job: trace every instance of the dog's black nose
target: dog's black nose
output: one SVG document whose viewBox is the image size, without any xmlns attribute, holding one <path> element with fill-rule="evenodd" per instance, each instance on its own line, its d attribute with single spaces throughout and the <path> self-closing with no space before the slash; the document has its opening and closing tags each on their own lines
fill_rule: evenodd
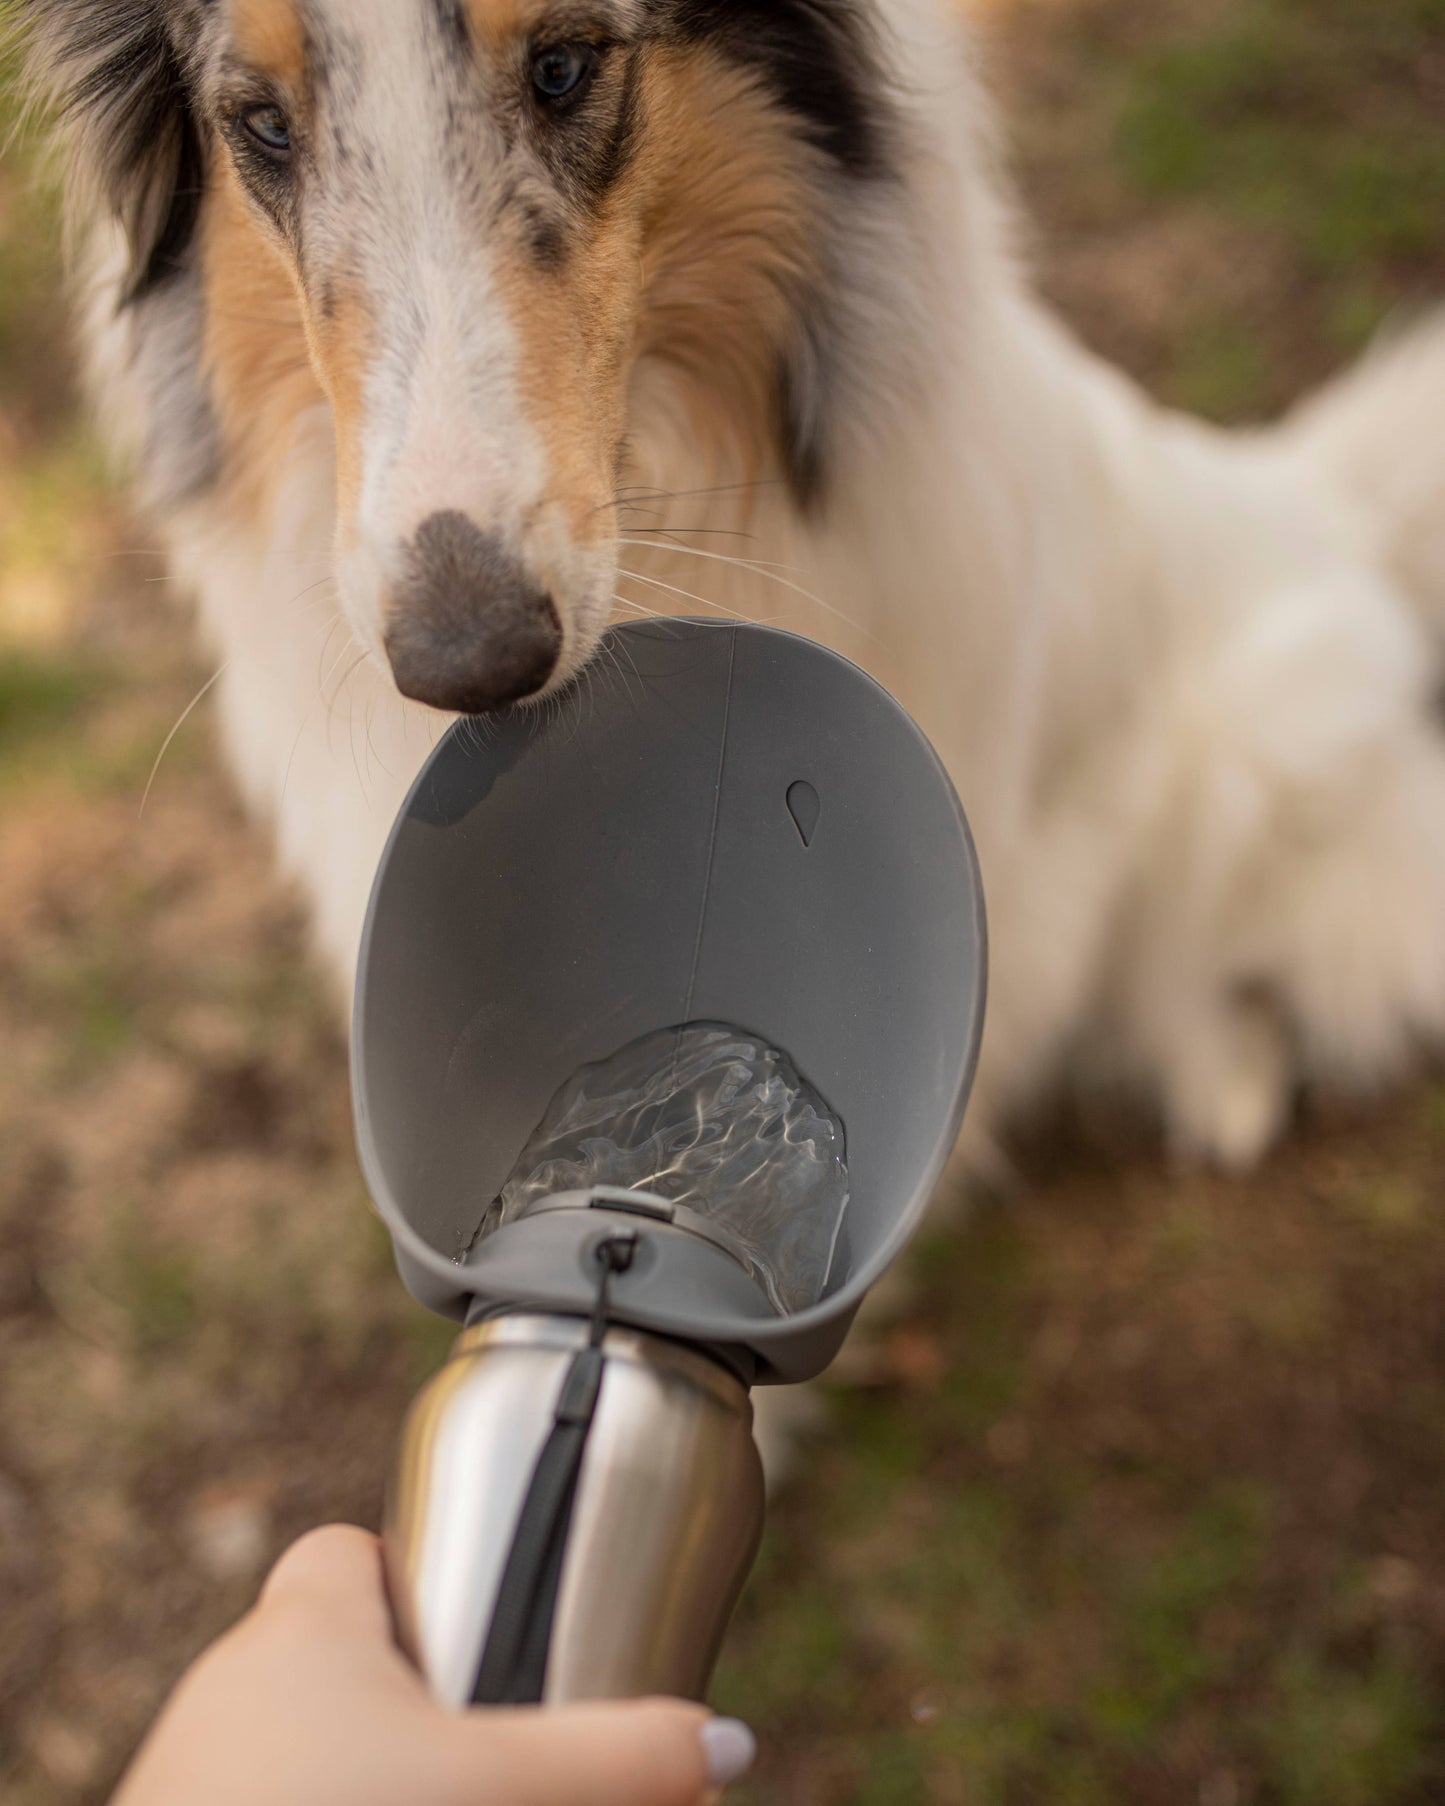
<svg viewBox="0 0 1445 1806">
<path fill-rule="evenodd" d="M 563 640 L 555 603 L 493 535 L 483 531 L 460 512 L 448 511 L 427 518 L 406 551 L 401 578 L 393 593 L 383 641 L 397 687 L 407 697 L 447 711 L 476 715 L 534 694 L 544 686 L 556 667 Z"/>
</svg>

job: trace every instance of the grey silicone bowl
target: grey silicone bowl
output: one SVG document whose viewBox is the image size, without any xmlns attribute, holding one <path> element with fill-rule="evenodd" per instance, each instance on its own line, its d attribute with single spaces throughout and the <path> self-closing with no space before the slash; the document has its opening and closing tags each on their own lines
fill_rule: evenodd
<svg viewBox="0 0 1445 1806">
<path fill-rule="evenodd" d="M 352 1047 L 356 1125 L 363 1168 L 412 1294 L 435 1310 L 463 1317 L 477 1300 L 585 1312 L 595 1293 L 588 1211 L 559 1212 L 484 1239 L 462 1270 L 454 1263 L 561 1081 L 644 1033 L 695 1019 L 733 1022 L 780 1045 L 843 1117 L 853 1193 L 824 1302 L 791 1318 L 772 1317 L 742 1270 L 679 1229 L 644 1228 L 644 1256 L 614 1286 L 614 1315 L 643 1328 L 751 1353 L 761 1379 L 805 1379 L 832 1359 L 863 1296 L 916 1229 L 959 1127 L 981 1036 L 986 970 L 983 897 L 963 811 L 935 753 L 904 711 L 868 675 L 814 643 L 768 628 L 670 620 L 615 629 L 582 680 L 557 703 L 455 726 L 427 762 L 392 833 L 374 887 L 359 964 Z"/>
</svg>

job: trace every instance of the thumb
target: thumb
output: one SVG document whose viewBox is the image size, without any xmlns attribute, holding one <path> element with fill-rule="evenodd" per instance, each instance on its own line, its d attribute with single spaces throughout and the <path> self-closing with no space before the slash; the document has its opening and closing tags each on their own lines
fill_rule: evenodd
<svg viewBox="0 0 1445 1806">
<path fill-rule="evenodd" d="M 257 1612 L 268 1617 L 282 1611 L 309 1614 L 326 1627 L 366 1641 L 390 1643 L 392 1634 L 378 1539 L 369 1533 L 348 1525 L 333 1525 L 307 1533 L 280 1558 L 263 1586 Z"/>
<path fill-rule="evenodd" d="M 757 1749 L 751 1732 L 737 1721 L 713 1718 L 701 1707 L 672 1701 L 654 1700 L 540 1709 L 478 1710 L 457 1721 L 460 1760 L 468 1767 L 460 1798 L 511 1806 L 698 1806 L 747 1772 Z"/>
</svg>

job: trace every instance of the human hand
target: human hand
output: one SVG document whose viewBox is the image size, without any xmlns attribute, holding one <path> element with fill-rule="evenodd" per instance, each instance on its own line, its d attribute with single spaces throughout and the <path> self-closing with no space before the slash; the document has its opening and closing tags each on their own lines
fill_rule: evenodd
<svg viewBox="0 0 1445 1806">
<path fill-rule="evenodd" d="M 394 1643 L 377 1540 L 362 1530 L 335 1527 L 311 1533 L 282 1557 L 249 1615 L 201 1657 L 182 1679 L 121 1786 L 112 1806 L 427 1806 L 702 1806 L 751 1765 L 752 1737 L 736 1722 L 710 1718 L 702 1707 L 664 1701 L 544 1709 L 480 1709 L 457 1715 L 438 1706 Z"/>
</svg>

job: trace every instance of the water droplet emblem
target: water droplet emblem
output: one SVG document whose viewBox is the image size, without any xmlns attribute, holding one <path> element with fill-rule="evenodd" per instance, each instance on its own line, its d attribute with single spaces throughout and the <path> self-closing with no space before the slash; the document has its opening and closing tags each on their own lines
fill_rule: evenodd
<svg viewBox="0 0 1445 1806">
<path fill-rule="evenodd" d="M 810 846 L 816 831 L 821 811 L 820 799 L 814 787 L 803 779 L 791 784 L 786 797 L 787 807 L 805 847 Z"/>
</svg>

